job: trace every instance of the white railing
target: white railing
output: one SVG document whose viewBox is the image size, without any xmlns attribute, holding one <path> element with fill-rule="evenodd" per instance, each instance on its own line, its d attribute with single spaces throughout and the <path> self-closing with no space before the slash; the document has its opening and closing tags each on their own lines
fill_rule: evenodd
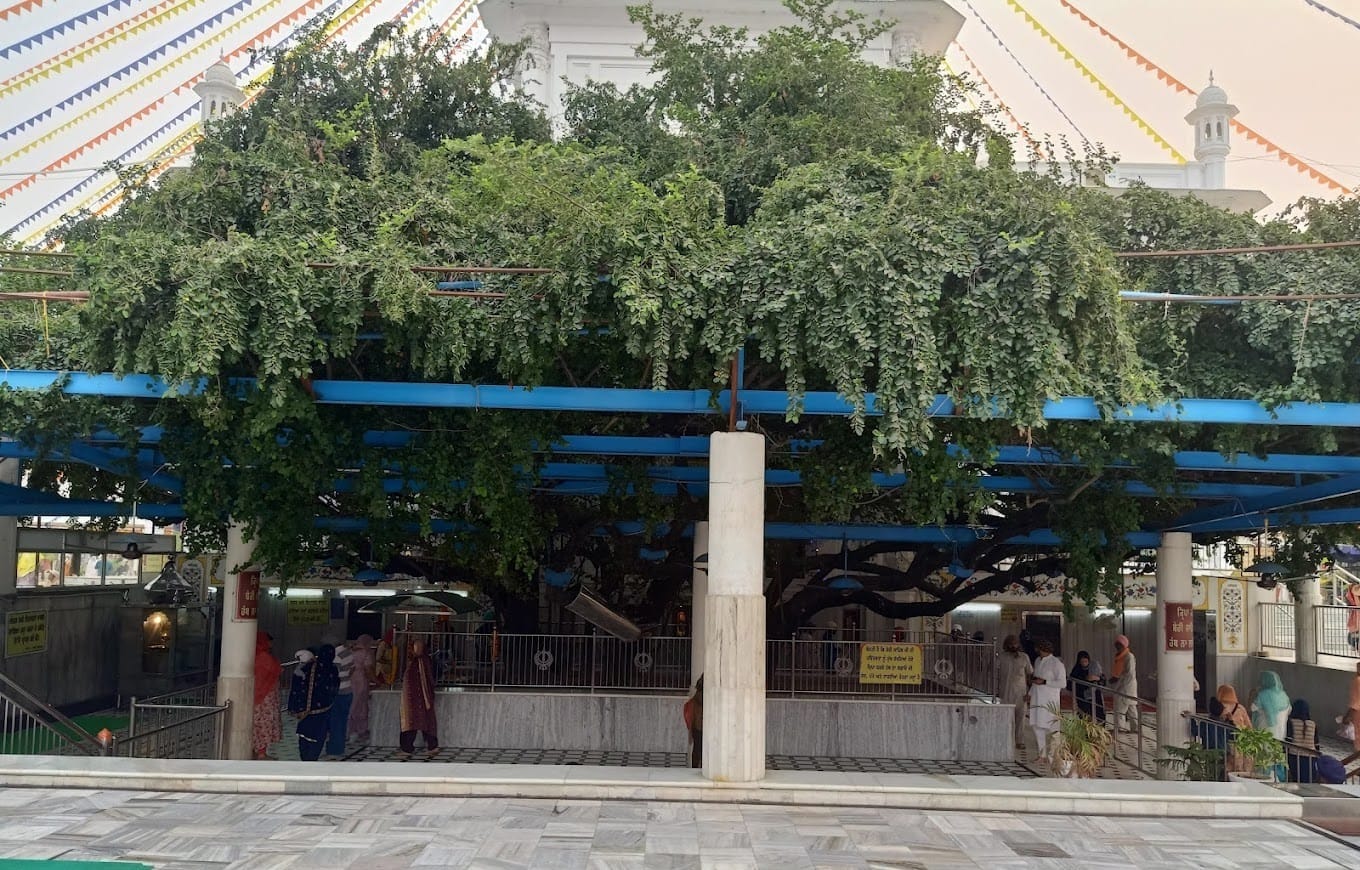
<svg viewBox="0 0 1360 870">
<path fill-rule="evenodd" d="M 1270 603 L 1262 602 L 1259 606 L 1259 617 L 1261 621 L 1262 646 L 1290 650 L 1295 650 L 1295 605 L 1287 603 Z"/>
<path fill-rule="evenodd" d="M 1360 608 L 1354 607 L 1324 605 L 1316 607 L 1314 611 L 1317 622 L 1317 654 L 1353 658 L 1360 658 Z"/>
<path fill-rule="evenodd" d="M 953 697 L 961 695 L 991 698 L 996 694 L 997 655 L 994 646 L 969 641 L 935 640 L 945 635 L 934 635 L 904 642 L 847 640 L 771 640 L 767 642 L 767 688 L 772 694 L 801 695 L 872 695 L 878 697 Z M 919 679 L 914 676 L 910 682 L 876 682 L 863 680 L 865 646 L 905 652 L 907 647 L 920 647 Z"/>
</svg>

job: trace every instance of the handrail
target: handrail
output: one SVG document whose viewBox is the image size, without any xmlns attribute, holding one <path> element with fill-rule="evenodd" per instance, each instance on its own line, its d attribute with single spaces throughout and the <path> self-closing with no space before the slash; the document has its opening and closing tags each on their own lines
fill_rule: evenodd
<svg viewBox="0 0 1360 870">
<path fill-rule="evenodd" d="M 70 742 L 86 742 L 101 755 L 106 751 L 106 747 L 96 736 L 91 734 L 64 714 L 32 694 L 4 674 L 0 674 L 0 687 L 17 696 L 17 700 L 31 707 L 30 712 L 39 713 L 50 718 L 65 728 L 69 728 L 73 736 L 67 736 Z"/>
</svg>

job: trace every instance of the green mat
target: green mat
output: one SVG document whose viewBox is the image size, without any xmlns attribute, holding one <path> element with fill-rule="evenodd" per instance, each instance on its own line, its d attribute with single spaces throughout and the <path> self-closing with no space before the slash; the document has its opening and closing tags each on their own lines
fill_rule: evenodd
<svg viewBox="0 0 1360 870">
<path fill-rule="evenodd" d="M 42 754 L 56 747 L 59 742 L 58 738 L 45 728 L 33 728 L 8 734 L 0 735 L 0 754 Z M 130 718 L 125 714 L 96 713 L 75 717 L 73 721 L 90 734 L 97 735 L 100 730 L 107 728 L 114 732 L 126 731 Z M 57 730 L 70 734 L 65 726 L 57 725 Z M 0 863 L 0 868 L 6 866 Z"/>
<path fill-rule="evenodd" d="M 140 863 L 124 862 L 40 860 L 8 859 L 0 859 L 0 870 L 85 870 L 105 868 L 124 868 L 124 870 L 152 870 L 151 866 Z"/>
</svg>

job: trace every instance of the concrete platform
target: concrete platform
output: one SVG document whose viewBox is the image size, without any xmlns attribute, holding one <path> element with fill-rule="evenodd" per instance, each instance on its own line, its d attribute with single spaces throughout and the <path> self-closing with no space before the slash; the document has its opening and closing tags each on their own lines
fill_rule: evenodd
<svg viewBox="0 0 1360 870">
<path fill-rule="evenodd" d="M 1124 816 L 1297 819 L 1303 815 L 1304 798 L 1255 783 L 1206 783 L 1097 780 L 1031 779 L 985 776 L 799 771 L 774 771 L 757 783 L 712 783 L 693 770 L 571 766 L 446 765 L 389 763 L 348 764 L 341 762 L 248 762 L 35 756 L 0 756 L 0 786 L 17 787 L 248 794 L 351 796 L 424 796 L 693 802 L 698 803 L 768 804 Z"/>
</svg>

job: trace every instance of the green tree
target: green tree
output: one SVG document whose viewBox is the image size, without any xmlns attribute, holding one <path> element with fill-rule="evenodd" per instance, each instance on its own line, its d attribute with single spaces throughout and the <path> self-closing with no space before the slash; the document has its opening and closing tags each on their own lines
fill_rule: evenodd
<svg viewBox="0 0 1360 870">
<path fill-rule="evenodd" d="M 519 628 L 533 627 L 540 565 L 587 574 L 606 597 L 642 621 L 657 622 L 678 602 L 690 570 L 684 527 L 705 512 L 702 492 L 653 480 L 688 459 L 612 464 L 606 485 L 583 491 L 544 473 L 563 434 L 707 434 L 720 419 L 337 406 L 315 402 L 314 381 L 327 379 L 724 389 L 733 355 L 746 350 L 742 387 L 790 390 L 788 413 L 748 421 L 772 441 L 771 468 L 802 472 L 802 486 L 769 492 L 770 520 L 974 525 L 987 533 L 947 547 L 855 543 L 836 555 L 769 545 L 771 629 L 782 633 L 847 600 L 895 617 L 936 614 L 1011 584 L 1062 571 L 1074 600 L 1116 596 L 1126 533 L 1171 518 L 1195 503 L 1173 480 L 1175 449 L 1276 450 L 1298 435 L 1271 429 L 1044 423 L 1043 402 L 1064 395 L 1093 395 L 1104 409 L 1170 395 L 1355 400 L 1355 305 L 1129 308 L 1117 295 L 1125 287 L 1219 293 L 1318 292 L 1355 281 L 1355 255 L 1117 261 L 1114 251 L 1343 237 L 1357 230 L 1354 203 L 1305 205 L 1295 221 L 1257 222 L 1142 189 L 1117 198 L 1011 168 L 1011 147 L 982 114 L 958 110 L 961 83 L 924 58 L 900 69 L 867 65 L 859 53 L 884 25 L 834 11 L 828 0 L 796 0 L 801 23 L 756 36 L 638 9 L 657 81 L 625 92 L 597 84 L 570 95 L 565 138 L 552 142 L 543 112 L 512 95 L 520 48 L 506 45 L 449 66 L 448 44 L 381 31 L 352 54 L 310 40 L 281 60 L 266 95 L 207 134 L 190 167 L 154 185 L 135 185 L 119 213 L 63 227 L 75 287 L 92 295 L 74 312 L 11 309 L 0 349 L 11 365 L 150 374 L 205 386 L 198 395 L 157 402 L 106 402 L 47 394 L 0 394 L 4 431 L 42 446 L 111 426 L 134 446 L 137 426 L 164 426 L 163 461 L 182 478 L 189 540 L 198 549 L 218 546 L 228 516 L 249 519 L 261 562 L 289 576 L 326 551 L 373 559 L 419 550 L 474 581 Z M 53 454 L 33 482 L 101 498 L 145 489 L 143 467 L 80 471 Z M 798 400 L 805 390 L 837 390 L 855 406 L 847 419 L 803 417 Z M 994 445 L 1043 444 L 1071 464 L 997 467 Z M 1010 541 L 1044 527 L 1063 533 L 1059 550 Z M 863 588 L 846 595 L 826 581 L 847 568 Z M 440 265 L 537 268 L 535 272 L 424 270 Z M 947 418 L 927 414 L 938 393 L 956 406 Z M 995 487 L 997 474 L 1024 477 L 1027 487 Z M 897 604 L 890 593 L 918 589 L 924 600 Z M 638 521 L 639 535 L 600 534 Z M 402 446 L 366 432 L 409 434 Z M 669 554 L 659 567 L 642 548 Z"/>
</svg>

